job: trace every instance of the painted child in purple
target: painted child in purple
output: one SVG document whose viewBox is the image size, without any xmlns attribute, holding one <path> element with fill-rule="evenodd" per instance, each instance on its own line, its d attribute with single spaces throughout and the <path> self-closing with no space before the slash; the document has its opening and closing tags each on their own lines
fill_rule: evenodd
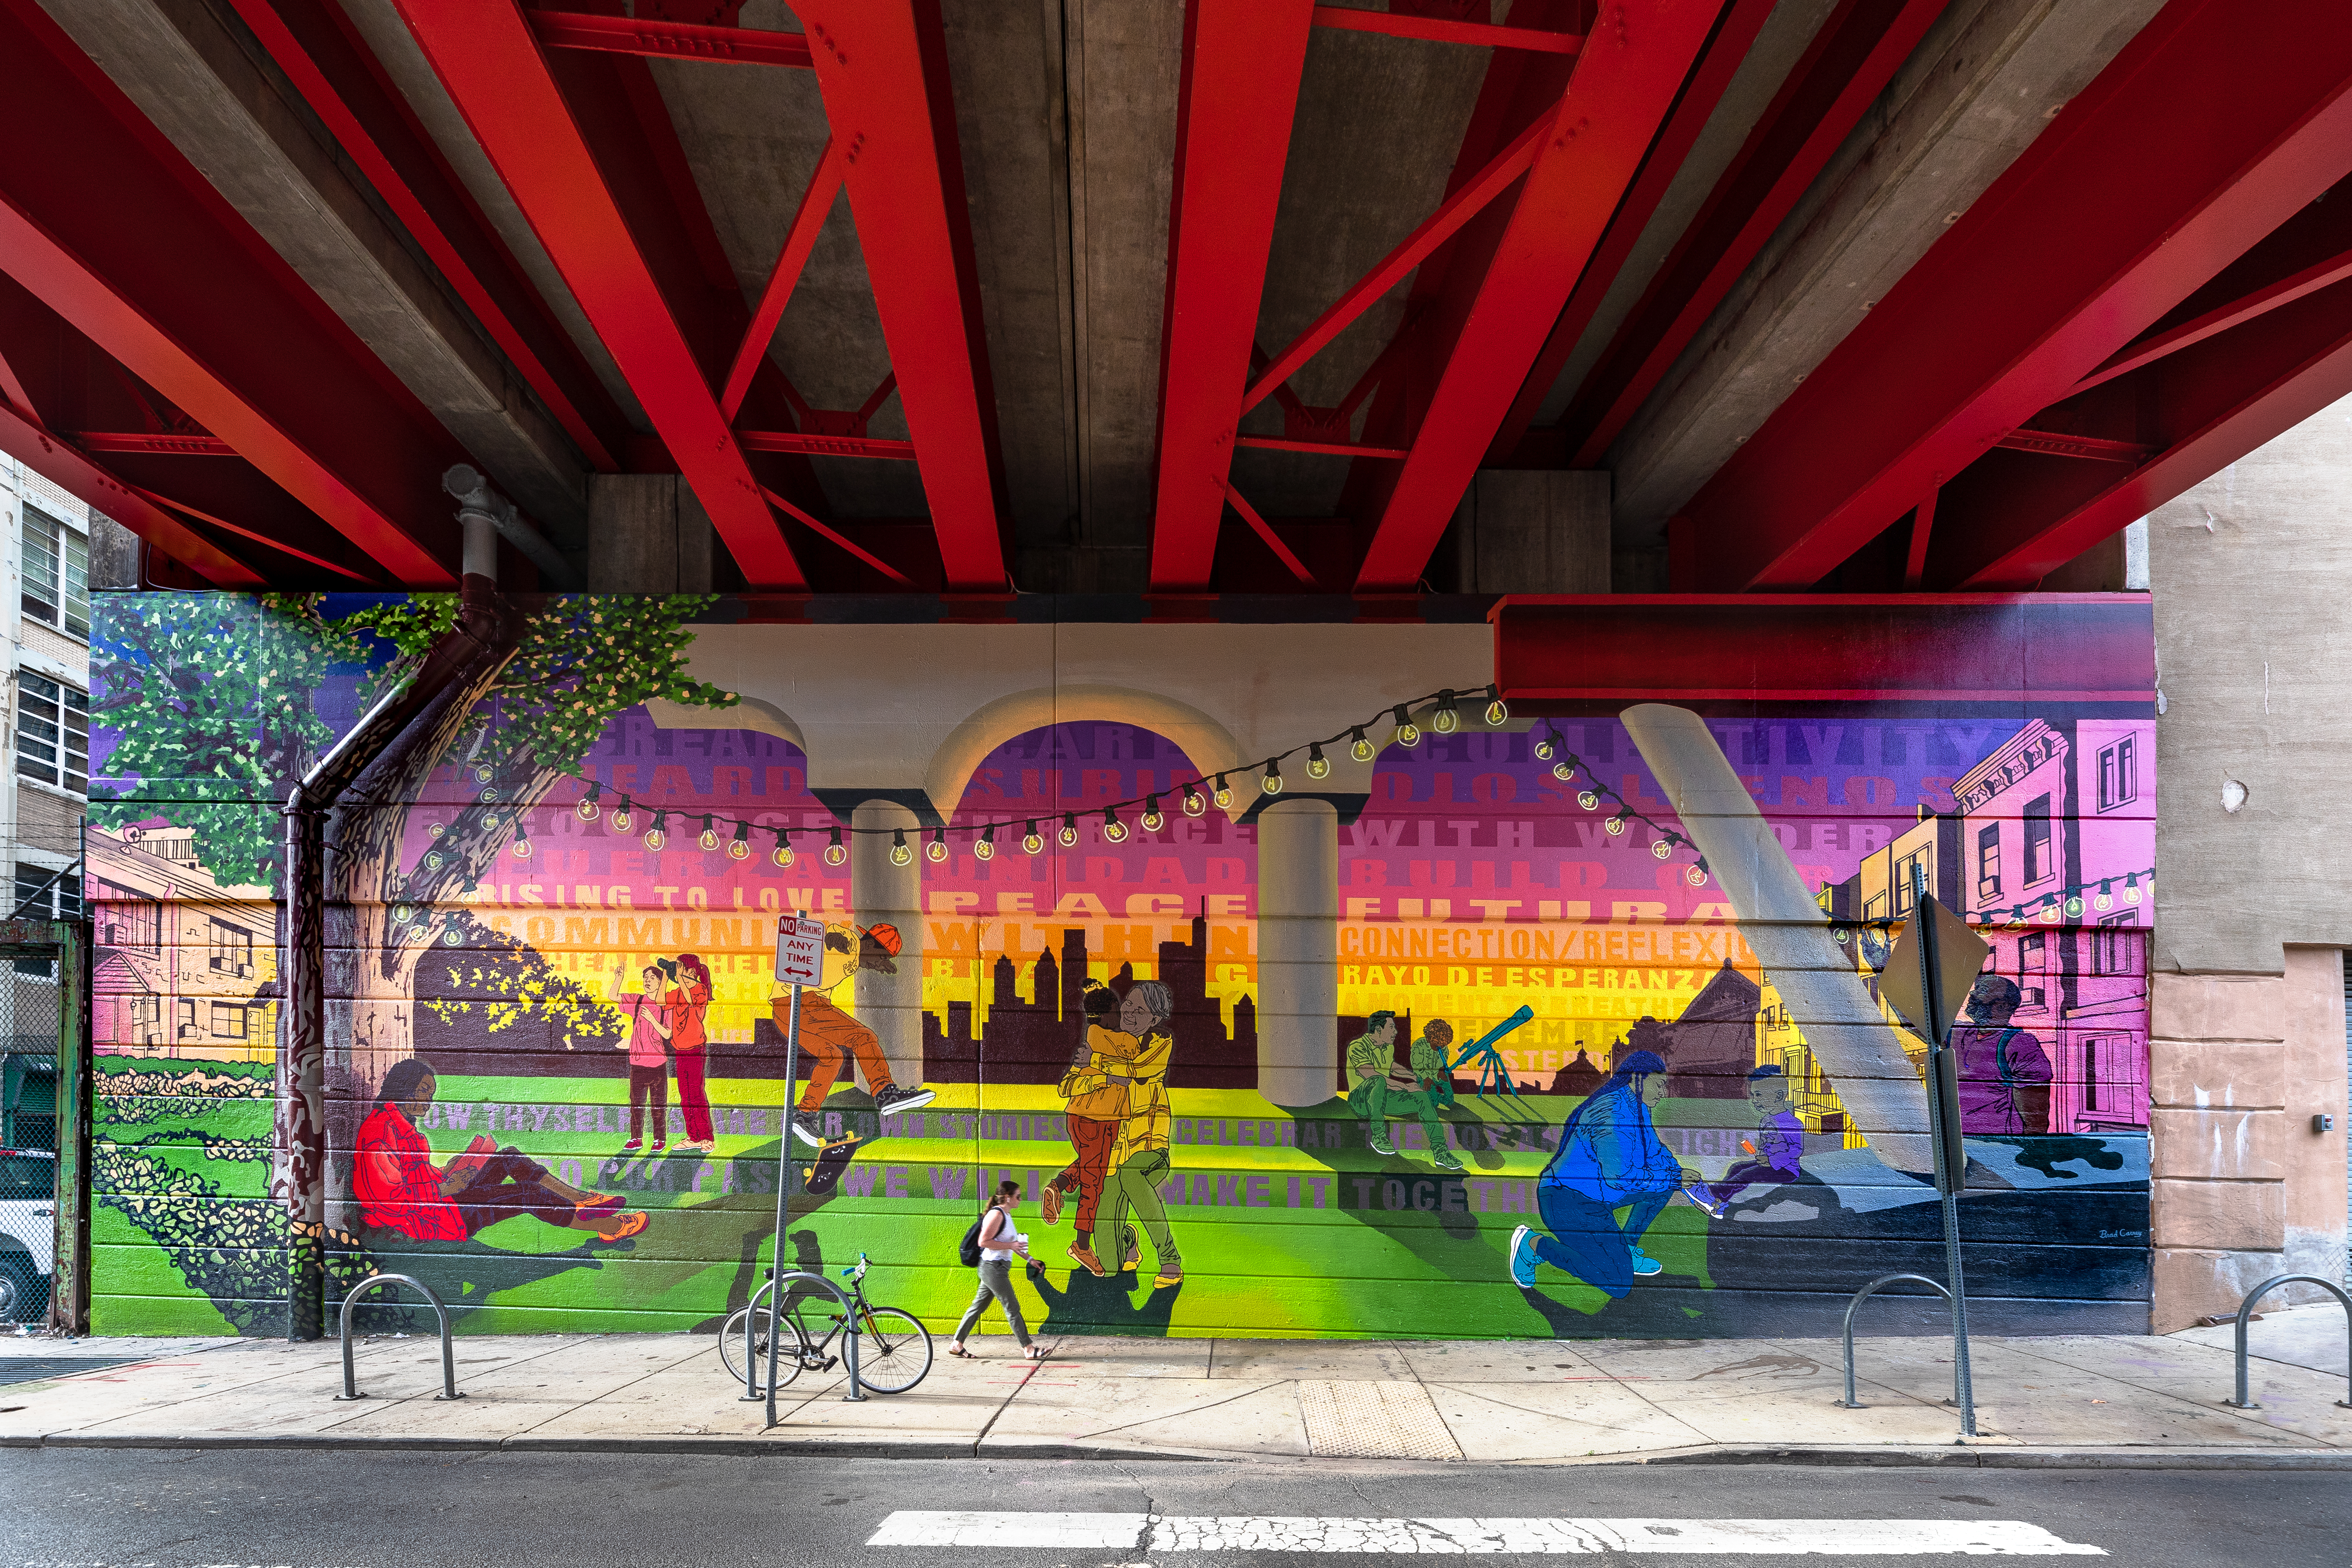
<svg viewBox="0 0 2352 1568">
<path fill-rule="evenodd" d="M 1747 1096 L 1759 1119 L 1756 1133 L 1746 1144 L 1750 1158 L 1733 1163 L 1718 1182 L 1691 1187 L 1691 1196 L 1714 1217 L 1721 1217 L 1726 1206 L 1752 1186 L 1786 1184 L 1799 1179 L 1804 1131 L 1790 1103 L 1786 1078 L 1780 1065 L 1768 1064 L 1753 1069 L 1747 1077 Z"/>
</svg>

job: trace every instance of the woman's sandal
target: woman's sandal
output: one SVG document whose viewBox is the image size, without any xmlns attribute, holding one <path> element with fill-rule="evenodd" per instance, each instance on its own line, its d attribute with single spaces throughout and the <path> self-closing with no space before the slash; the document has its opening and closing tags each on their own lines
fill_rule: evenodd
<svg viewBox="0 0 2352 1568">
<path fill-rule="evenodd" d="M 1023 1348 L 1022 1353 L 1024 1359 L 1034 1363 L 1040 1363 L 1046 1359 L 1046 1352 L 1043 1347 L 1034 1344 Z"/>
<path fill-rule="evenodd" d="M 947 1352 L 950 1356 L 961 1359 L 980 1359 L 972 1352 L 965 1349 L 960 1344 L 951 1344 Z"/>
</svg>

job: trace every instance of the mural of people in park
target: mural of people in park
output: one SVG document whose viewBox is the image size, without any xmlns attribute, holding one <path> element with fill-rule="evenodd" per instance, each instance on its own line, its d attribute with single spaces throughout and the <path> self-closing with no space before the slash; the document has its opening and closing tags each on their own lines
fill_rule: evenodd
<svg viewBox="0 0 2352 1568">
<path fill-rule="evenodd" d="M 1876 996 L 1888 944 L 1926 886 L 1994 947 L 1958 1030 L 1971 1180 L 1963 1212 L 2005 1283 L 1991 1319 L 2021 1329 L 2127 1324 L 2147 1300 L 2147 936 L 2153 915 L 2153 718 L 2130 704 L 1740 703 L 1693 719 L 1746 795 L 1826 955 L 1802 984 L 1704 856 L 1621 704 L 1561 700 L 1537 713 L 1366 684 L 1350 714 L 1299 713 L 1296 736 L 1355 770 L 1220 754 L 1182 710 L 1060 718 L 1047 703 L 978 734 L 951 767 L 912 753 L 907 788 L 843 783 L 790 681 L 703 649 L 723 626 L 734 649 L 810 629 L 747 624 L 736 601 L 600 597 L 532 600 L 517 655 L 456 703 L 425 752 L 331 826 L 330 926 L 351 962 L 334 972 L 326 1086 L 329 1296 L 371 1267 L 424 1270 L 452 1300 L 461 1332 L 716 1327 L 761 1279 L 781 1184 L 803 1263 L 868 1254 L 888 1293 L 944 1331 L 969 1293 L 954 1244 L 1002 1180 L 1042 1195 L 1042 1267 L 1013 1281 L 1030 1321 L 1054 1332 L 1392 1334 L 1692 1336 L 1826 1331 L 1862 1280 L 1941 1257 L 1936 1194 L 1856 1100 L 1848 1047 L 1807 1009 L 1823 973 L 1903 1059 L 1927 1048 Z M 451 623 L 445 600 L 143 593 L 99 604 L 90 880 L 100 937 L 95 1319 L 100 1332 L 282 1332 L 287 1215 L 269 1042 L 203 1040 L 154 1024 L 194 997 L 275 1024 L 285 794 Z M 794 998 L 774 980 L 777 920 L 801 910 L 826 925 L 824 976 Z M 254 943 L 199 944 L 209 908 Z M 1294 852 L 1308 813 L 1328 854 Z"/>
</svg>

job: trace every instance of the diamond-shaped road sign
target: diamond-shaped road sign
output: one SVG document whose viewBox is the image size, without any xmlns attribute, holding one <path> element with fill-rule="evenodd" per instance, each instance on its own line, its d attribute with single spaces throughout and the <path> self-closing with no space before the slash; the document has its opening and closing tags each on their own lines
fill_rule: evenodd
<svg viewBox="0 0 2352 1568">
<path fill-rule="evenodd" d="M 1938 980 L 1937 1016 L 1930 1018 L 1922 961 L 1923 935 L 1918 916 L 1902 926 L 1880 978 L 1881 994 L 1900 1014 L 1938 1045 L 1946 1038 L 1991 949 L 1960 917 L 1931 897 L 1921 898 L 1920 913 L 1932 920 L 1934 929 L 1933 955 Z"/>
</svg>

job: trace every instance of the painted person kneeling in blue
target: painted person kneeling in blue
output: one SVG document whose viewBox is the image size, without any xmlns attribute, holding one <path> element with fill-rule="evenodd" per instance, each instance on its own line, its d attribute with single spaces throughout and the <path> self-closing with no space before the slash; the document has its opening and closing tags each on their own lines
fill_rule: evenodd
<svg viewBox="0 0 2352 1568">
<path fill-rule="evenodd" d="M 1571 1112 L 1561 1131 L 1557 1151 L 1537 1184 L 1538 1208 L 1548 1236 L 1521 1225 L 1512 1235 L 1508 1256 L 1511 1278 L 1523 1288 L 1536 1285 L 1538 1262 L 1548 1263 L 1616 1298 L 1626 1296 L 1635 1277 L 1657 1274 L 1663 1266 L 1642 1251 L 1639 1241 L 1676 1193 L 1694 1178 L 1658 1138 L 1650 1108 L 1664 1095 L 1665 1062 L 1653 1051 L 1632 1053 L 1594 1092 Z M 1622 1226 L 1615 1216 L 1620 1209 L 1630 1210 Z"/>
</svg>

